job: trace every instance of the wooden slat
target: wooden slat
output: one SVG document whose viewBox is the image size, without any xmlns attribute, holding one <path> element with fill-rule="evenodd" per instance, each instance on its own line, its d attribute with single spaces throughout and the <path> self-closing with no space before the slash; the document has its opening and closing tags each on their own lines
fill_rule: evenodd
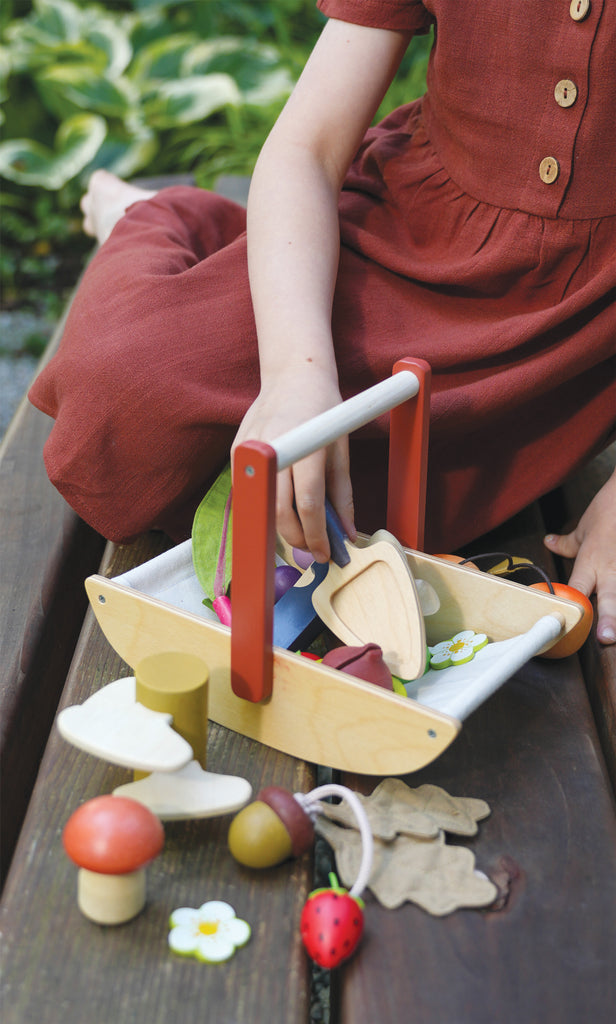
<svg viewBox="0 0 616 1024">
<path fill-rule="evenodd" d="M 42 460 L 43 447 L 53 422 L 23 399 L 0 446 L 0 744 L 2 752 L 1 850 L 2 878 L 7 870 L 87 606 L 83 580 L 99 562 L 104 546 L 104 540 L 77 517 L 49 481 Z M 59 342 L 64 323 L 59 324 L 42 361 L 48 360 Z"/>
<path fill-rule="evenodd" d="M 260 874 L 236 865 L 225 845 L 230 817 L 183 823 L 167 823 L 164 852 L 148 871 L 148 904 L 143 914 L 129 925 L 104 929 L 85 920 L 77 909 L 75 897 L 76 870 L 63 853 L 60 832 L 71 813 L 82 801 L 110 790 L 129 778 L 129 774 L 68 746 L 53 729 L 6 886 L 3 914 L 5 936 L 3 1020 L 6 1024 L 22 1024 L 26 1021 L 57 1024 L 59 1013 L 64 1024 L 108 1024 L 112 1021 L 129 1021 L 133 1024 L 165 1024 L 178 1013 L 206 1019 L 215 1007 L 215 1019 L 247 1024 L 308 1021 L 310 966 L 299 939 L 299 916 L 313 878 L 310 856 Z M 176 906 L 199 906 L 210 898 L 226 900 L 253 926 L 251 942 L 226 965 L 211 967 L 173 956 L 167 949 L 167 919 Z M 308 791 L 314 784 L 312 768 L 219 727 L 209 725 L 208 770 L 248 777 L 255 792 L 264 784 L 279 784 L 293 791 Z M 102 635 L 89 611 L 60 705 L 80 703 L 96 688 L 129 672 Z M 144 559 L 127 547 L 109 549 L 103 572 L 113 576 Z M 155 539 L 140 541 L 142 555 L 154 556 Z"/>
<path fill-rule="evenodd" d="M 580 658 L 592 708 L 612 785 L 616 793 L 616 644 L 608 646 L 598 643 L 594 627 L 590 637 L 581 651 Z M 551 531 L 567 533 L 574 528 L 593 497 L 616 469 L 616 443 L 614 443 L 579 472 L 544 503 L 547 528 Z M 569 578 L 573 565 L 571 561 L 564 559 L 555 559 L 559 576 L 565 583 Z"/>
<path fill-rule="evenodd" d="M 48 480 L 41 456 L 53 421 L 30 405 L 24 396 L 0 447 L 0 734 L 1 776 L 5 781 L 0 809 L 0 882 L 5 878 L 87 607 L 83 580 L 97 570 L 106 542 L 75 515 Z M 220 193 L 243 203 L 247 198 L 248 178 L 221 178 L 216 187 Z M 195 184 L 192 175 L 141 179 L 138 183 L 150 189 L 180 184 Z M 42 357 L 39 369 L 52 357 L 59 344 L 70 306 L 70 302 Z"/>
<path fill-rule="evenodd" d="M 455 743 L 431 766 L 405 779 L 412 787 L 428 782 L 443 786 L 451 794 L 486 799 L 493 810 L 474 839 L 461 841 L 476 853 L 478 867 L 505 884 L 508 894 L 501 909 L 483 911 L 461 910 L 445 918 L 435 918 L 408 903 L 396 911 L 385 911 L 368 893 L 365 917 L 367 933 L 358 954 L 336 978 L 335 996 L 341 1024 L 394 1024 L 411 1018 L 415 1024 L 495 1024 L 518 1024 L 533 1021 L 605 1024 L 612 1020 L 616 988 L 616 873 L 614 869 L 616 826 L 614 806 L 578 660 L 575 656 L 564 661 L 532 661 L 468 719 Z M 486 540 L 483 550 L 497 549 L 550 562 L 538 540 L 543 528 L 532 510 Z M 377 781 L 350 777 L 342 781 L 370 793 Z"/>
</svg>

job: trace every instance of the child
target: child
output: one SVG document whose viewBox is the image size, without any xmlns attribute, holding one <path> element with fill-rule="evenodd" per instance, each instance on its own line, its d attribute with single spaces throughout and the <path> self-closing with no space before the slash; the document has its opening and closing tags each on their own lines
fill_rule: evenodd
<svg viewBox="0 0 616 1024">
<path fill-rule="evenodd" d="M 556 485 L 608 442 L 614 427 L 616 310 L 616 150 L 611 97 L 615 83 L 616 11 L 604 0 L 528 2 L 522 8 L 497 0 L 318 0 L 328 20 L 297 86 L 264 147 L 252 178 L 247 215 L 236 205 L 201 190 L 180 187 L 149 194 L 99 171 L 84 199 L 85 228 L 105 243 L 91 263 L 75 300 L 59 352 L 32 386 L 31 401 L 56 419 L 45 453 L 49 476 L 79 513 L 108 538 L 125 540 L 149 528 L 163 528 L 177 541 L 188 534 L 196 506 L 238 439 L 271 439 L 388 375 L 397 357 L 424 357 L 433 368 L 426 547 L 434 551 L 454 550 L 492 528 Z M 323 501 L 326 490 L 353 538 L 355 504 L 362 529 L 384 525 L 386 425 L 380 422 L 353 437 L 350 485 L 349 444 L 343 440 L 279 475 L 278 527 L 289 542 L 327 559 Z M 598 636 L 606 643 L 616 640 L 616 480 L 598 493 L 573 535 L 548 541 L 551 549 L 576 558 L 571 584 L 599 598 Z M 426 95 L 368 130 L 412 35 L 436 27 Z"/>
</svg>

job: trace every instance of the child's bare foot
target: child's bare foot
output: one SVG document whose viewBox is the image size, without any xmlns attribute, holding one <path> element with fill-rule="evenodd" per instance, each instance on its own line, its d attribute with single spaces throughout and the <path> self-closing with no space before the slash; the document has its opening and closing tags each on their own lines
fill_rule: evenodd
<svg viewBox="0 0 616 1024">
<path fill-rule="evenodd" d="M 94 172 L 90 179 L 87 191 L 79 203 L 84 216 L 83 226 L 85 233 L 95 237 L 101 245 L 109 236 L 114 227 L 124 214 L 127 208 L 135 202 L 153 197 L 156 193 L 125 182 L 111 173 L 101 169 Z"/>
</svg>

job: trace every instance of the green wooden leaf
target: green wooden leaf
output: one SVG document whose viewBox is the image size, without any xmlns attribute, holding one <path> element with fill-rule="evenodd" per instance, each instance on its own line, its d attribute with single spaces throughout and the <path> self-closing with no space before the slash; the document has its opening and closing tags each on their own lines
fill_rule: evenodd
<svg viewBox="0 0 616 1024">
<path fill-rule="evenodd" d="M 217 596 L 215 592 L 215 580 L 221 542 L 226 503 L 231 489 L 231 467 L 229 463 L 218 477 L 201 502 L 193 519 L 192 541 L 193 564 L 197 578 L 206 596 L 212 599 Z M 231 578 L 232 522 L 230 517 L 227 535 L 225 557 L 225 593 L 228 588 Z"/>
</svg>

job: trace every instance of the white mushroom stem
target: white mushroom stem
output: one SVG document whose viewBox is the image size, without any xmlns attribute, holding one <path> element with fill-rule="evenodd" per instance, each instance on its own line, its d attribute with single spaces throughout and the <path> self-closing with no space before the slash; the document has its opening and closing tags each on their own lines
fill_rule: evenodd
<svg viewBox="0 0 616 1024">
<path fill-rule="evenodd" d="M 98 924 L 109 925 L 119 924 L 129 921 L 140 913 L 146 903 L 146 873 L 144 868 L 125 874 L 113 875 L 94 872 L 81 867 L 78 872 L 77 894 L 78 906 L 84 915 Z"/>
</svg>

